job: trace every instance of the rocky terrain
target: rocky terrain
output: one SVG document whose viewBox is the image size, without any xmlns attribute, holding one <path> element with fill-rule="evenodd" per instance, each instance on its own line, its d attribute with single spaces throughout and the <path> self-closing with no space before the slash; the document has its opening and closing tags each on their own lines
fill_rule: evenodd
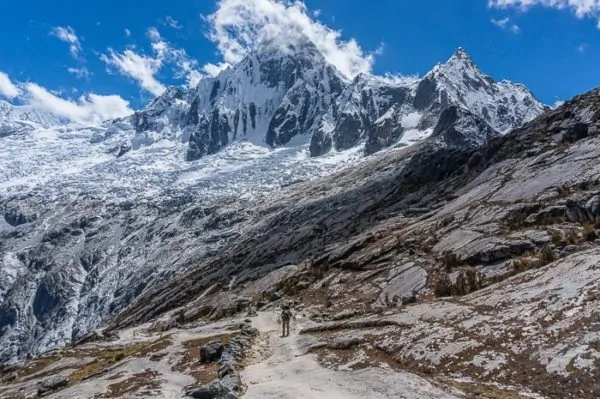
<svg viewBox="0 0 600 399">
<path fill-rule="evenodd" d="M 222 126 L 216 137 L 227 131 L 222 113 L 202 125 L 201 103 L 197 103 L 198 121 L 187 122 L 193 94 L 173 89 L 130 118 L 94 127 L 41 127 L 9 134 L 1 140 L 42 152 L 40 140 L 58 146 L 55 135 L 82 143 L 56 167 L 39 157 L 39 168 L 54 167 L 58 177 L 32 181 L 7 163 L 9 173 L 2 190 L 0 236 L 0 359 L 8 364 L 2 369 L 0 395 L 17 398 L 35 396 L 40 388 L 52 397 L 181 397 L 215 389 L 223 397 L 292 397 L 302 390 L 305 397 L 364 397 L 367 391 L 386 399 L 401 391 L 405 397 L 590 398 L 599 397 L 600 340 L 598 266 L 600 258 L 600 89 L 581 95 L 551 111 L 527 97 L 524 87 L 480 76 L 465 51 L 459 50 L 447 64 L 439 65 L 423 79 L 389 83 L 376 78 L 355 89 L 341 79 L 338 98 L 312 80 L 310 93 L 322 98 L 295 96 L 308 82 L 293 80 L 269 118 L 289 113 L 303 97 L 311 104 L 304 119 L 295 119 L 293 131 L 312 131 L 300 150 L 283 142 L 295 136 L 276 126 L 271 151 L 240 142 L 204 140 L 199 126 Z M 295 302 L 295 331 L 288 341 L 277 336 L 277 307 L 283 300 Z M 216 363 L 199 363 L 203 346 L 218 338 L 224 347 Z M 181 168 L 145 163 L 158 154 L 189 159 Z M 74 178 L 63 166 L 94 154 L 93 168 L 75 169 L 86 178 Z M 214 104 L 226 104 L 238 86 L 218 83 Z M 252 152 L 245 167 L 235 166 L 237 149 Z M 465 83 L 457 96 L 451 90 L 455 82 Z M 182 182 L 190 169 L 201 175 Z M 221 162 L 229 169 L 213 175 Z M 301 61 L 294 72 L 313 64 Z M 325 66 L 318 75 L 336 73 Z M 375 155 L 350 158 L 364 151 Z M 234 68 L 221 76 L 237 76 Z M 111 185 L 100 176 L 114 176 Z M 119 180 L 126 169 L 130 179 Z M 340 168 L 340 158 L 350 163 Z"/>
</svg>

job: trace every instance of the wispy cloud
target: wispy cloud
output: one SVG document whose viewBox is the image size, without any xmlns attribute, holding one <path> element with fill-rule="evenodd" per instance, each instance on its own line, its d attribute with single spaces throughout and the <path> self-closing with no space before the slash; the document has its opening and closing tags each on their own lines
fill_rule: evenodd
<svg viewBox="0 0 600 399">
<path fill-rule="evenodd" d="M 122 52 L 118 52 L 113 49 L 109 48 L 107 53 L 100 56 L 100 59 L 105 62 L 108 66 L 115 68 L 120 74 L 127 76 L 138 82 L 141 88 L 150 93 L 156 96 L 160 95 L 166 90 L 166 86 L 156 78 L 157 73 L 166 65 L 170 65 L 175 69 L 174 77 L 180 79 L 186 79 L 189 86 L 195 86 L 203 75 L 197 68 L 197 61 L 190 58 L 184 49 L 175 48 L 163 38 L 157 28 L 152 27 L 147 30 L 147 36 L 151 42 L 152 54 L 148 55 L 142 54 L 131 49 L 127 49 Z"/>
<path fill-rule="evenodd" d="M 54 27 L 50 32 L 50 34 L 57 37 L 60 40 L 64 42 L 69 43 L 69 47 L 71 55 L 76 59 L 78 58 L 82 48 L 80 40 L 76 34 L 75 30 L 71 26 L 61 27 Z"/>
<path fill-rule="evenodd" d="M 178 21 L 172 17 L 170 16 L 166 16 L 165 19 L 165 24 L 170 27 L 178 30 L 181 29 L 182 29 L 182 27 Z"/>
<path fill-rule="evenodd" d="M 597 26 L 600 30 L 600 0 L 488 0 L 488 7 L 503 8 L 516 7 L 525 11 L 535 6 L 542 6 L 562 10 L 567 9 L 573 11 L 577 18 L 593 18 L 597 20 Z"/>
<path fill-rule="evenodd" d="M 125 28 L 124 31 L 124 33 L 126 37 L 130 37 L 131 35 L 131 31 L 129 29 Z"/>
<path fill-rule="evenodd" d="M 209 38 L 216 44 L 224 63 L 233 64 L 238 62 L 261 42 L 267 40 L 271 40 L 279 44 L 284 48 L 289 44 L 303 38 L 308 38 L 314 43 L 328 61 L 335 65 L 341 73 L 350 78 L 362 72 L 370 73 L 374 62 L 374 54 L 365 52 L 354 38 L 344 40 L 340 31 L 335 30 L 313 19 L 314 13 L 309 11 L 304 3 L 299 1 L 291 2 L 285 2 L 274 0 L 219 0 L 216 12 L 204 18 L 210 25 Z"/>
<path fill-rule="evenodd" d="M 76 68 L 72 67 L 68 67 L 67 69 L 69 73 L 70 73 L 81 79 L 89 79 L 90 75 L 91 75 L 89 71 L 86 67 L 82 67 Z"/>
<path fill-rule="evenodd" d="M 521 33 L 520 32 L 520 28 L 517 24 L 511 23 L 510 18 L 506 17 L 507 18 L 497 19 L 491 19 L 490 22 L 500 28 L 511 32 L 515 34 Z"/>
<path fill-rule="evenodd" d="M 10 99 L 17 97 L 22 93 L 20 89 L 13 83 L 8 75 L 0 70 L 0 96 Z"/>
</svg>

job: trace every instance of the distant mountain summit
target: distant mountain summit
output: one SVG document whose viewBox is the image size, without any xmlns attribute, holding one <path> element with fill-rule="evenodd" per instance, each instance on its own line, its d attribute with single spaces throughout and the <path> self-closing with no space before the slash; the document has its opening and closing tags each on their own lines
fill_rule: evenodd
<svg viewBox="0 0 600 399">
<path fill-rule="evenodd" d="M 4 125 L 14 123 L 26 123 L 24 124 L 32 123 L 46 127 L 60 124 L 64 122 L 64 121 L 50 113 L 42 110 L 34 106 L 28 105 L 13 105 L 5 101 L 0 100 L 0 125 Z"/>
<path fill-rule="evenodd" d="M 217 77 L 204 79 L 188 93 L 176 88 L 170 88 L 147 107 L 129 117 L 139 135 L 149 131 L 190 142 L 186 158 L 191 161 L 219 151 L 235 140 L 245 139 L 257 144 L 272 147 L 284 146 L 297 136 L 310 143 L 311 156 L 320 156 L 332 150 L 338 151 L 364 144 L 367 155 L 394 144 L 409 144 L 430 136 L 444 110 L 450 107 L 466 109 L 499 133 L 505 133 L 534 118 L 549 108 L 536 99 L 525 86 L 507 81 L 497 82 L 480 70 L 465 50 L 460 47 L 445 64 L 439 64 L 420 79 L 407 79 L 396 82 L 362 73 L 349 82 L 329 63 L 312 42 L 304 40 L 282 48 L 272 43 L 264 43 L 236 65 L 220 73 Z M 468 143 L 481 142 L 481 138 L 475 138 Z"/>
</svg>

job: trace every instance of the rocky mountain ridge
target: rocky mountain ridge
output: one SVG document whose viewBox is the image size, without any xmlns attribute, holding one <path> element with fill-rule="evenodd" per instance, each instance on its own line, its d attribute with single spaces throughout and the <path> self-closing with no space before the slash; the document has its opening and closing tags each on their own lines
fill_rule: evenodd
<svg viewBox="0 0 600 399">
<path fill-rule="evenodd" d="M 430 135 L 442 112 L 450 106 L 457 106 L 468 110 L 481 118 L 498 132 L 506 133 L 549 109 L 541 103 L 522 85 L 506 81 L 496 82 L 490 77 L 481 72 L 464 49 L 459 48 L 445 64 L 440 64 L 421 78 L 393 80 L 362 74 L 349 83 L 329 64 L 312 43 L 308 42 L 290 48 L 286 51 L 265 47 L 252 53 L 238 64 L 224 71 L 215 78 L 202 80 L 196 88 L 187 93 L 175 88 L 170 89 L 145 109 L 137 112 L 130 120 L 138 134 L 153 130 L 169 137 L 176 136 L 189 143 L 186 159 L 193 160 L 217 152 L 235 140 L 243 139 L 273 148 L 288 144 L 295 137 L 310 142 L 311 156 L 320 156 L 332 150 L 341 151 L 366 143 L 364 152 L 368 155 L 396 143 L 411 144 Z"/>
</svg>

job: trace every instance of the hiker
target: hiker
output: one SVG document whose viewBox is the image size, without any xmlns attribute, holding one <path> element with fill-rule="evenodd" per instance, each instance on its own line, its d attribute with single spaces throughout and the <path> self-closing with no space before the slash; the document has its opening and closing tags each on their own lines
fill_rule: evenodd
<svg viewBox="0 0 600 399">
<path fill-rule="evenodd" d="M 282 306 L 282 311 L 281 316 L 283 331 L 283 337 L 289 336 L 289 329 L 291 316 L 291 312 L 289 306 L 289 304 L 285 303 Z"/>
</svg>

